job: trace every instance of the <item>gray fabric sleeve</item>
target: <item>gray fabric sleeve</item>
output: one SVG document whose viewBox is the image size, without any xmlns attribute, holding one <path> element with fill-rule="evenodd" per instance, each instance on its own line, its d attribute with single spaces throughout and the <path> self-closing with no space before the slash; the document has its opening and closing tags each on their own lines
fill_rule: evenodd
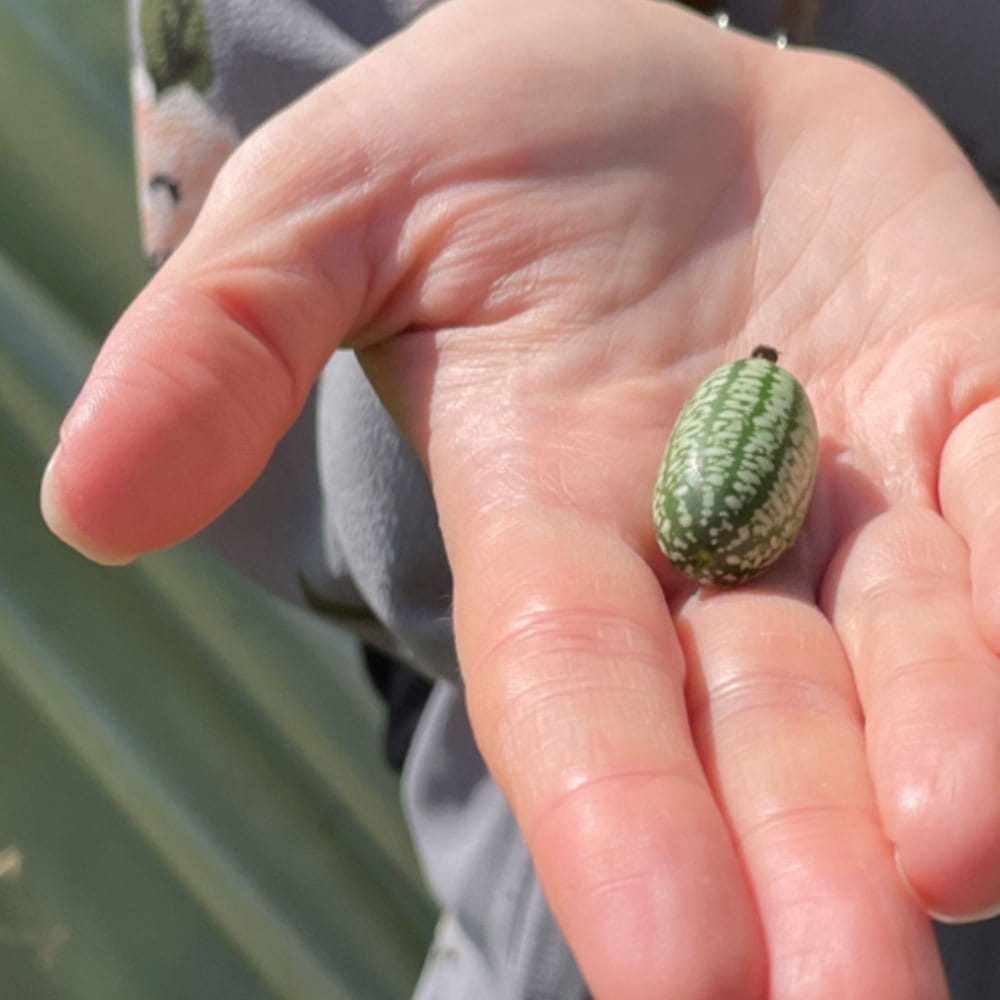
<svg viewBox="0 0 1000 1000">
<path fill-rule="evenodd" d="M 475 745 L 460 691 L 450 684 L 438 683 L 425 710 L 404 770 L 404 808 L 426 876 L 444 911 L 414 1000 L 584 1000 L 588 993 L 570 952 L 549 909 L 534 872 L 528 850 L 505 799 L 487 771 Z"/>
</svg>

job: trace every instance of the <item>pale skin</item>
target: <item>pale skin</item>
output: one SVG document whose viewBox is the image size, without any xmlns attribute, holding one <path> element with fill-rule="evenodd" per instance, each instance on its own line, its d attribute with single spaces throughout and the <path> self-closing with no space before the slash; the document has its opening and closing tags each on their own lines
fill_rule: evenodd
<svg viewBox="0 0 1000 1000">
<path fill-rule="evenodd" d="M 62 431 L 60 451 L 45 480 L 42 506 L 54 531 L 95 559 L 115 563 L 184 538 L 218 514 L 255 479 L 333 349 L 351 345 L 430 473 L 455 581 L 455 626 L 473 726 L 486 760 L 514 808 L 553 908 L 597 1000 L 810 1000 L 870 997 L 927 1000 L 946 996 L 927 911 L 966 919 L 1000 902 L 1000 413 L 1000 214 L 955 145 L 915 99 L 877 72 L 842 58 L 773 48 L 666 5 L 633 0 L 453 0 L 278 116 L 244 144 L 224 170 L 194 231 L 116 325 Z M 824 442 L 814 505 L 798 546 L 769 574 L 735 591 L 699 593 L 667 566 L 655 543 L 649 501 L 666 436 L 683 399 L 710 369 L 767 342 L 810 391 Z"/>
</svg>

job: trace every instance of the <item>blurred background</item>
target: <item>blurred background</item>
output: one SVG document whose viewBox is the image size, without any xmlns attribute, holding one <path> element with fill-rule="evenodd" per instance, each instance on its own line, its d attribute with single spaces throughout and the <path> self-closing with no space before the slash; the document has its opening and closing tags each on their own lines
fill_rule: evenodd
<svg viewBox="0 0 1000 1000">
<path fill-rule="evenodd" d="M 90 565 L 48 536 L 37 511 L 37 486 L 60 422 L 105 331 L 146 277 L 139 249 L 131 158 L 124 3 L 118 0 L 0 0 L 0 995 L 5 1000 L 291 999 L 300 1000 L 403 1000 L 410 995 L 434 921 L 399 815 L 397 783 L 380 758 L 381 711 L 367 687 L 356 648 L 345 635 L 264 595 L 190 544 L 114 571 Z"/>
</svg>

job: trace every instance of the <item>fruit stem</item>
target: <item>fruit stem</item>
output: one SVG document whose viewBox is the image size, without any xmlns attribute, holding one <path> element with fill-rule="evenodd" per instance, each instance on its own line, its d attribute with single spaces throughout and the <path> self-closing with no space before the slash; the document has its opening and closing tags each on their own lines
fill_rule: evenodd
<svg viewBox="0 0 1000 1000">
<path fill-rule="evenodd" d="M 759 358 L 774 363 L 778 362 L 779 353 L 775 348 L 765 345 L 758 345 L 753 351 L 750 356 L 752 358 Z"/>
</svg>

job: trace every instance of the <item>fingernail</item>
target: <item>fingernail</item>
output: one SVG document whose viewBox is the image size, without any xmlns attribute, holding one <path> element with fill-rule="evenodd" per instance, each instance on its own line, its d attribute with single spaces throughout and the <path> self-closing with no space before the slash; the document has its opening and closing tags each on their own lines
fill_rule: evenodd
<svg viewBox="0 0 1000 1000">
<path fill-rule="evenodd" d="M 929 917 L 940 923 L 952 925 L 958 925 L 988 920 L 1000 915 L 1000 902 L 973 913 L 965 914 L 947 914 L 932 910 L 928 910 Z"/>
<path fill-rule="evenodd" d="M 61 498 L 57 477 L 57 468 L 61 452 L 61 446 L 57 446 L 47 464 L 42 479 L 40 490 L 40 504 L 42 516 L 50 531 L 66 544 L 91 561 L 107 566 L 124 566 L 134 561 L 135 556 L 116 553 L 98 546 L 81 534 L 66 515 Z"/>
<path fill-rule="evenodd" d="M 911 894 L 925 909 L 928 915 L 935 921 L 942 924 L 959 925 L 987 920 L 1000 915 L 1000 902 L 995 903 L 971 913 L 955 914 L 944 913 L 928 907 L 923 901 L 908 878 L 901 862 L 898 849 L 895 853 L 895 859 L 897 871 L 901 880 Z"/>
</svg>

